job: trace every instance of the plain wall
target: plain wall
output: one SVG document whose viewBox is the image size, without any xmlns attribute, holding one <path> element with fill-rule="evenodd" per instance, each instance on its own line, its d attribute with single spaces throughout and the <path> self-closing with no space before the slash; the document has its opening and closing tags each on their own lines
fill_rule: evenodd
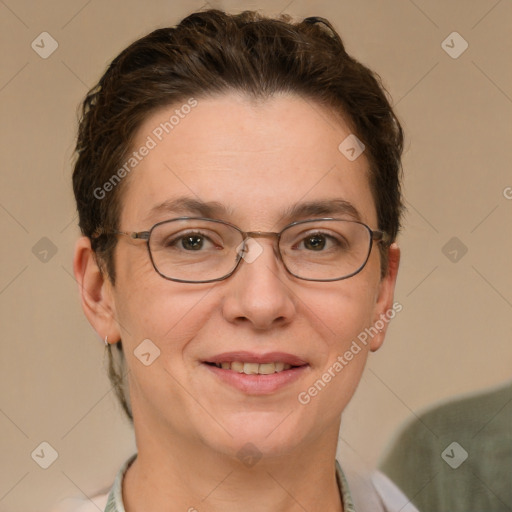
<svg viewBox="0 0 512 512">
<path fill-rule="evenodd" d="M 338 29 L 349 52 L 382 76 L 406 133 L 404 192 L 408 209 L 399 242 L 403 252 L 396 297 L 404 308 L 392 322 L 384 347 L 371 356 L 356 395 L 343 416 L 339 455 L 373 467 L 398 428 L 432 402 L 498 385 L 512 377 L 512 235 L 512 171 L 512 72 L 507 58 L 512 52 L 510 30 L 512 3 L 494 0 L 466 1 L 293 0 L 208 2 L 210 6 L 235 11 L 255 8 L 272 15 L 284 11 L 298 18 L 315 15 L 327 17 Z M 104 346 L 82 313 L 72 267 L 73 246 L 78 236 L 76 212 L 71 187 L 71 163 L 77 124 L 77 106 L 114 56 L 133 40 L 158 27 L 173 25 L 189 13 L 209 6 L 201 1 L 6 1 L 0 3 L 0 36 L 3 52 L 0 70 L 1 145 L 0 186 L 0 226 L 2 235 L 0 277 L 0 311 L 2 339 L 0 373 L 0 512 L 47 510 L 59 497 L 93 493 L 110 485 L 121 463 L 135 450 L 132 431 L 114 397 L 103 367 Z M 56 462 L 45 470 L 35 463 L 30 454 L 45 440 L 59 453 Z M 43 60 L 30 45 L 45 30 L 59 43 L 56 52 Z M 470 46 L 456 59 L 443 50 L 441 43 L 456 30 Z"/>
</svg>

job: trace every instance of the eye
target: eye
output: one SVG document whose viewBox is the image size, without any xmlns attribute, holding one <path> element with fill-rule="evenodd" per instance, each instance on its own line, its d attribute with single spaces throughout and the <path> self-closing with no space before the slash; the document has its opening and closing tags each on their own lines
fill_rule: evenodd
<svg viewBox="0 0 512 512">
<path fill-rule="evenodd" d="M 189 235 L 180 238 L 181 242 L 181 246 L 185 249 L 190 250 L 200 250 L 204 245 L 205 241 L 205 237 L 200 235 L 192 234 L 194 235 Z"/>
<path fill-rule="evenodd" d="M 344 237 L 338 234 L 330 234 L 319 232 L 315 232 L 302 237 L 300 241 L 292 247 L 295 249 L 304 249 L 311 252 L 342 251 L 348 249 L 348 244 Z"/>
<path fill-rule="evenodd" d="M 220 241 L 217 244 L 213 242 L 212 238 L 200 232 L 190 232 L 185 234 L 175 235 L 171 237 L 167 237 L 163 245 L 166 248 L 170 249 L 183 250 L 193 252 L 199 252 L 203 250 L 222 248 Z"/>
<path fill-rule="evenodd" d="M 325 247 L 326 243 L 326 237 L 320 234 L 316 234 L 308 237 L 303 240 L 304 246 L 306 249 L 315 250 L 313 251 L 321 250 Z"/>
</svg>

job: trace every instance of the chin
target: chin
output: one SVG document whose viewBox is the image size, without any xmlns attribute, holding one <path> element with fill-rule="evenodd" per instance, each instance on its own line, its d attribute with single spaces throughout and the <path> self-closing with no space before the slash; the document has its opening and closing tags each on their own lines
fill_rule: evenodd
<svg viewBox="0 0 512 512">
<path fill-rule="evenodd" d="M 217 451 L 231 457 L 241 459 L 245 457 L 274 457 L 293 452 L 305 441 L 307 434 L 304 430 L 304 422 L 300 426 L 290 413 L 285 411 L 278 413 L 252 413 L 244 412 L 229 420 L 220 421 L 231 436 L 223 431 L 223 435 L 216 430 L 217 435 L 213 436 L 211 430 L 203 436 L 203 441 Z"/>
</svg>

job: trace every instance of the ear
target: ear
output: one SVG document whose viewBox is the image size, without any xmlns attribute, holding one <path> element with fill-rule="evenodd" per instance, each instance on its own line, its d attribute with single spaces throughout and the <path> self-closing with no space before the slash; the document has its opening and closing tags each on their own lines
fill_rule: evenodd
<svg viewBox="0 0 512 512">
<path fill-rule="evenodd" d="M 373 329 L 372 332 L 377 332 L 372 338 L 370 344 L 370 349 L 372 352 L 378 350 L 383 343 L 389 322 L 402 308 L 401 304 L 394 304 L 393 300 L 400 259 L 400 250 L 397 244 L 393 242 L 388 249 L 388 266 L 386 275 L 382 277 L 379 285 L 376 300 L 372 325 Z"/>
<path fill-rule="evenodd" d="M 109 343 L 117 342 L 121 337 L 116 318 L 112 284 L 108 277 L 104 275 L 98 265 L 95 254 L 91 247 L 90 238 L 83 236 L 76 243 L 73 262 L 74 274 L 79 286 L 82 307 L 87 319 L 103 341 L 107 335 Z"/>
</svg>

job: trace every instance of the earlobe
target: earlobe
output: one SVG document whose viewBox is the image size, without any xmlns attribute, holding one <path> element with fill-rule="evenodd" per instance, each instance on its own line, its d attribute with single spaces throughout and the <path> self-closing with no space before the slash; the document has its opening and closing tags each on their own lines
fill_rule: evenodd
<svg viewBox="0 0 512 512">
<path fill-rule="evenodd" d="M 400 250 L 397 244 L 393 242 L 388 249 L 388 265 L 386 275 L 382 278 L 378 288 L 378 293 L 376 299 L 376 303 L 375 312 L 372 325 L 377 333 L 372 339 L 370 345 L 370 350 L 373 352 L 379 349 L 383 343 L 389 322 L 395 315 L 397 311 L 394 305 L 394 294 L 399 265 L 400 259 Z"/>
<path fill-rule="evenodd" d="M 120 339 L 120 335 L 116 320 L 114 299 L 110 280 L 102 272 L 98 265 L 95 254 L 91 247 L 90 238 L 83 236 L 76 242 L 73 263 L 73 268 L 75 277 L 78 283 L 82 307 L 87 318 L 102 340 L 107 336 L 110 342 L 116 341 Z"/>
</svg>

